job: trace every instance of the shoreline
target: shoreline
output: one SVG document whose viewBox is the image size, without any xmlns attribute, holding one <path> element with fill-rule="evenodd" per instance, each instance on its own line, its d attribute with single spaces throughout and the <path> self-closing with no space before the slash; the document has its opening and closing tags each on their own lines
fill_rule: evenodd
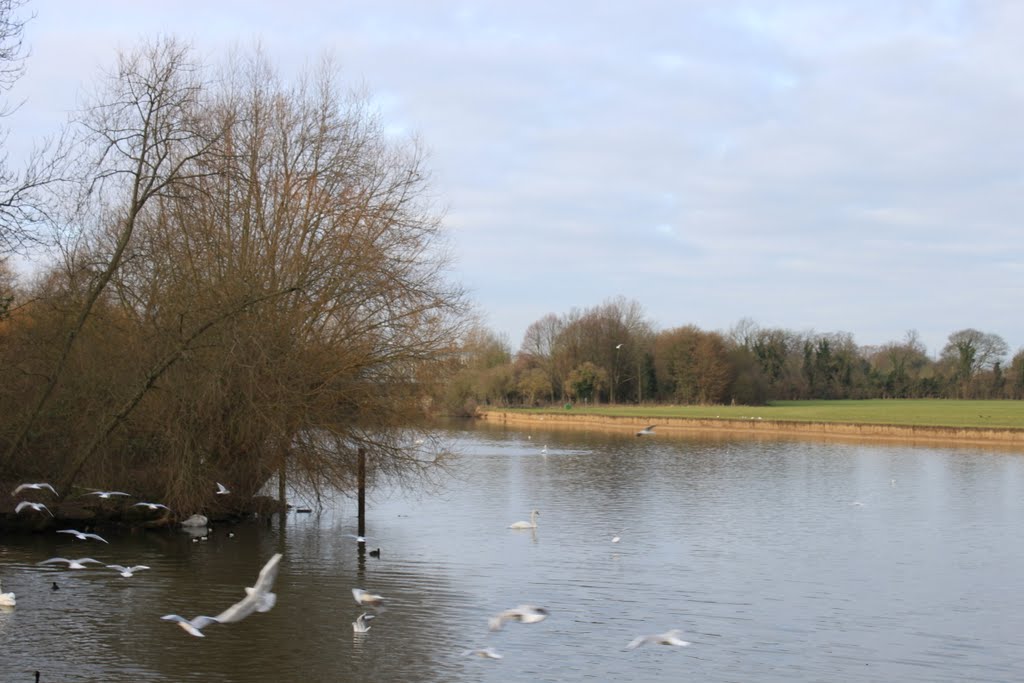
<svg viewBox="0 0 1024 683">
<path fill-rule="evenodd" d="M 658 433 L 708 433 L 726 435 L 797 437 L 891 441 L 910 443 L 1001 446 L 1024 450 L 1024 429 L 964 427 L 918 426 L 859 423 L 810 422 L 754 419 L 746 420 L 673 417 L 667 418 L 573 414 L 558 412 L 525 414 L 512 411 L 490 410 L 478 412 L 477 418 L 491 423 L 542 425 L 575 428 L 600 428 L 618 431 L 635 431 L 655 423 Z"/>
</svg>

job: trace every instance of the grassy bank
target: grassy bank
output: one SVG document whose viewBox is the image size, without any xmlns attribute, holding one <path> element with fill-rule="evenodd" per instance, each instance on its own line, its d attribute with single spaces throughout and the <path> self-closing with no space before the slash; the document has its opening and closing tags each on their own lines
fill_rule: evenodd
<svg viewBox="0 0 1024 683">
<path fill-rule="evenodd" d="M 569 410 L 554 407 L 543 409 L 505 409 L 504 412 L 530 414 L 572 414 L 630 418 L 648 418 L 652 420 L 678 418 L 749 421 L 753 418 L 774 421 L 968 428 L 1024 429 L 1024 401 L 1007 401 L 916 399 L 877 400 L 777 401 L 765 406 L 657 406 L 607 405 L 593 406 L 575 405 Z"/>
</svg>

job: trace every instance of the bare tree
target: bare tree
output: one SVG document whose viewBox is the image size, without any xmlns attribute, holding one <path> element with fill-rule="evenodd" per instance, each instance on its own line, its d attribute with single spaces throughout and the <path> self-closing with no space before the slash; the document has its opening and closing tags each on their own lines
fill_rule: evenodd
<svg viewBox="0 0 1024 683">
<path fill-rule="evenodd" d="M 0 462 L 0 467 L 10 462 L 28 435 L 61 378 L 77 338 L 106 287 L 120 267 L 123 255 L 144 212 L 154 198 L 175 193 L 174 185 L 188 176 L 191 165 L 207 148 L 211 140 L 196 129 L 196 107 L 200 84 L 195 78 L 197 66 L 189 60 L 189 48 L 174 40 L 160 40 L 119 58 L 117 73 L 109 75 L 106 90 L 80 121 L 82 134 L 77 143 L 83 163 L 80 176 L 82 193 L 69 208 L 71 224 L 82 226 L 90 219 L 110 228 L 94 234 L 110 237 L 109 243 L 91 249 L 94 267 L 85 267 L 89 272 L 83 283 L 80 307 L 68 329 L 47 380 L 38 391 L 24 424 L 11 440 Z M 75 248 L 66 252 L 72 257 Z"/>
<path fill-rule="evenodd" d="M 51 143 L 46 142 L 31 152 L 21 171 L 11 168 L 7 153 L 0 153 L 0 257 L 23 252 L 29 247 L 42 243 L 40 227 L 49 217 L 48 201 L 42 190 L 60 177 L 65 156 L 58 151 L 51 151 Z M 27 50 L 24 44 L 24 29 L 28 20 L 20 16 L 19 12 L 26 4 L 25 0 L 0 0 L 0 93 L 7 93 L 25 73 Z M 0 118 L 8 117 L 18 106 L 6 102 L 0 104 Z M 0 146 L 4 146 L 9 134 L 9 130 L 0 129 Z"/>
</svg>

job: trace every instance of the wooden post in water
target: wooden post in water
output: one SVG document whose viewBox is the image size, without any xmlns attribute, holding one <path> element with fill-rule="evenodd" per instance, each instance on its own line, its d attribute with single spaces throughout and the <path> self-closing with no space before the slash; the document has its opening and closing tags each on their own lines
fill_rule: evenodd
<svg viewBox="0 0 1024 683">
<path fill-rule="evenodd" d="M 365 537 L 365 501 L 366 479 L 366 452 L 364 448 L 360 447 L 357 452 L 357 474 L 358 496 L 358 529 L 357 533 L 360 538 Z M 361 555 L 365 548 L 365 543 L 359 542 L 359 551 Z"/>
<path fill-rule="evenodd" d="M 278 493 L 279 499 L 279 516 L 283 519 L 286 513 L 287 508 L 286 493 L 286 460 L 283 453 L 282 456 L 279 471 Z"/>
</svg>

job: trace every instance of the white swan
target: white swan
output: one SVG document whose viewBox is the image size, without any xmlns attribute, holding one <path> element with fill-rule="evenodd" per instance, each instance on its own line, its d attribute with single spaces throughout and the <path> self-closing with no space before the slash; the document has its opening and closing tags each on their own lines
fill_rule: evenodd
<svg viewBox="0 0 1024 683">
<path fill-rule="evenodd" d="M 193 514 L 193 515 L 181 522 L 181 526 L 187 528 L 193 528 L 206 527 L 209 520 L 205 515 L 199 514 Z"/>
<path fill-rule="evenodd" d="M 16 604 L 15 593 L 11 592 L 3 593 L 2 590 L 2 585 L 0 585 L 0 606 L 7 607 L 14 607 Z"/>
<path fill-rule="evenodd" d="M 683 647 L 690 645 L 691 643 L 683 640 L 679 637 L 683 632 L 678 629 L 673 629 L 664 633 L 651 635 L 638 636 L 626 645 L 626 649 L 631 650 L 646 644 L 659 644 L 672 646 Z"/>
<path fill-rule="evenodd" d="M 509 528 L 514 529 L 533 529 L 537 528 L 536 517 L 539 517 L 539 511 L 535 509 L 530 512 L 530 521 L 519 521 L 510 525 Z"/>
</svg>

